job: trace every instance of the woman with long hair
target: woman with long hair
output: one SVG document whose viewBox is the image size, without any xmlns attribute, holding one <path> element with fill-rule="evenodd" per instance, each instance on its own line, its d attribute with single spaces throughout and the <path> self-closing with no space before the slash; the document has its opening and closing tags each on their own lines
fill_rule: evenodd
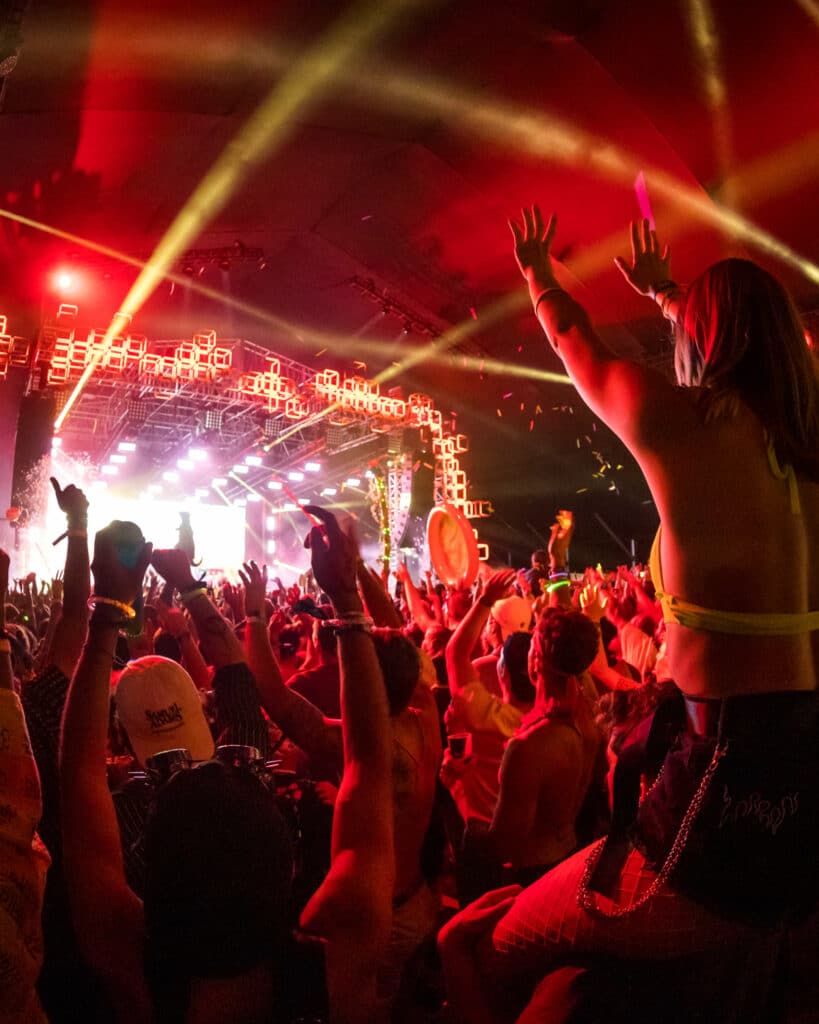
<svg viewBox="0 0 819 1024">
<path fill-rule="evenodd" d="M 680 729 L 655 784 L 641 804 L 630 840 L 615 864 L 602 842 L 576 854 L 520 894 L 507 893 L 479 912 L 484 928 L 493 927 L 494 955 L 509 967 L 547 968 L 559 956 L 602 953 L 637 958 L 666 958 L 726 948 L 807 914 L 816 906 L 819 701 L 819 368 L 791 299 L 776 279 L 751 261 L 730 258 L 709 268 L 685 290 L 670 280 L 670 257 L 646 222 L 632 226 L 632 259 L 615 261 L 633 289 L 655 300 L 674 325 L 677 387 L 659 373 L 616 355 L 596 334 L 584 309 L 560 286 L 549 255 L 557 224 L 535 208 L 523 210 L 522 224 L 510 222 L 518 264 L 542 327 L 584 401 L 626 444 L 643 471 L 661 519 L 650 562 L 666 625 L 671 674 L 685 697 Z M 452 945 L 463 952 L 455 924 Z"/>
</svg>

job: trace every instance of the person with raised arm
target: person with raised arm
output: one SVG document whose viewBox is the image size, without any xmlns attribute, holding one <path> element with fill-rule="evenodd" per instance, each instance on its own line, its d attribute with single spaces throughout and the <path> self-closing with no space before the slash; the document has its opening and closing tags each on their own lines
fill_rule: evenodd
<svg viewBox="0 0 819 1024">
<path fill-rule="evenodd" d="M 315 576 L 335 604 L 342 674 L 344 771 L 335 811 L 331 871 L 302 914 L 301 929 L 316 941 L 293 938 L 288 908 L 292 871 L 291 838 L 261 779 L 245 768 L 216 761 L 177 771 L 156 789 L 146 842 L 146 888 L 144 904 L 126 884 L 115 813 L 104 775 L 108 689 L 116 637 L 140 588 L 152 550 L 134 524 L 116 522 L 96 535 L 93 566 L 94 590 L 89 636 L 71 683 L 64 721 L 61 754 L 64 850 L 76 929 L 85 957 L 107 984 L 119 1022 L 164 1020 L 201 1024 L 222 1019 L 248 1024 L 309 1018 L 349 1024 L 376 1021 L 375 968 L 390 927 L 393 883 L 391 752 L 384 685 L 355 583 L 355 547 L 328 512 L 315 508 L 310 511 L 324 526 L 311 531 L 310 546 Z M 215 647 L 230 647 L 215 623 L 209 624 Z M 205 626 L 211 614 L 203 607 L 199 624 Z M 172 560 L 158 558 L 163 575 Z"/>
<path fill-rule="evenodd" d="M 450 736 L 464 732 L 471 736 L 471 756 L 462 764 L 463 755 L 451 749 L 445 758 L 441 779 L 451 792 L 465 823 L 472 819 L 487 824 L 491 822 L 499 790 L 498 775 L 505 745 L 518 728 L 525 713 L 531 710 L 535 690 L 528 678 L 523 678 L 521 687 L 506 671 L 503 656 L 498 661 L 497 672 L 502 696 L 498 697 L 484 686 L 473 662 L 473 653 L 494 606 L 510 595 L 515 577 L 515 570 L 498 570 L 488 578 L 479 597 L 466 614 L 449 640 L 446 649 L 447 674 L 451 696 L 451 707 L 445 719 Z"/>
<path fill-rule="evenodd" d="M 430 691 L 434 670 L 429 659 L 425 659 L 404 635 L 376 633 L 374 645 L 388 698 L 394 819 L 395 885 L 392 900 L 392 930 L 378 972 L 378 995 L 385 1004 L 396 996 L 404 966 L 422 941 L 435 932 L 440 897 L 425 874 L 422 853 L 431 818 L 441 753 L 441 744 L 436 705 Z M 248 618 L 246 640 L 249 664 L 257 679 L 264 708 L 287 737 L 307 754 L 314 773 L 327 779 L 340 762 L 343 723 L 331 719 L 284 682 L 261 618 L 252 612 L 260 606 L 266 587 L 266 572 L 254 562 L 248 562 L 240 573 L 245 589 Z M 377 612 L 379 602 L 371 595 L 368 607 Z M 373 585 L 387 598 L 380 580 L 376 578 Z M 329 627 L 340 628 L 338 620 Z"/>
<path fill-rule="evenodd" d="M 665 618 L 671 674 L 685 696 L 684 728 L 667 756 L 664 771 L 640 807 L 633 845 L 616 886 L 603 893 L 594 889 L 601 845 L 580 852 L 522 893 L 494 929 L 494 948 L 511 963 L 530 958 L 546 964 L 569 948 L 580 955 L 601 950 L 650 957 L 729 948 L 760 935 L 762 926 L 782 925 L 811 912 L 817 904 L 819 757 L 819 572 L 819 370 L 792 302 L 778 280 L 749 260 L 727 259 L 708 268 L 684 292 L 670 279 L 669 254 L 646 222 L 632 227 L 632 259 L 617 262 L 632 288 L 657 302 L 674 325 L 677 388 L 657 372 L 618 356 L 597 335 L 586 312 L 559 284 L 550 254 L 558 223 L 533 207 L 511 225 L 519 269 L 527 282 L 535 314 L 584 401 L 627 445 L 645 475 L 662 523 L 651 558 L 652 576 Z M 759 802 L 778 811 L 775 829 L 766 815 L 743 812 Z"/>
</svg>

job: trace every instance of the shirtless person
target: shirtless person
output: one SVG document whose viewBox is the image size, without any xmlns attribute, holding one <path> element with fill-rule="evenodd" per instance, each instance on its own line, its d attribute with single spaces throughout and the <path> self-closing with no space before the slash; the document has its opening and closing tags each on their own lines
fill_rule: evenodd
<svg viewBox="0 0 819 1024">
<path fill-rule="evenodd" d="M 436 928 L 439 899 L 422 874 L 420 858 L 426 832 L 430 822 L 441 749 L 437 709 L 430 689 L 435 679 L 433 664 L 407 638 L 385 630 L 375 634 L 375 647 L 386 685 L 393 739 L 394 842 L 396 869 L 393 897 L 393 928 L 378 977 L 378 996 L 388 1001 L 397 991 L 403 966 L 420 943 Z M 282 731 L 307 754 L 325 763 L 335 755 L 341 760 L 341 723 L 325 717 L 316 707 L 285 685 L 271 649 L 262 617 L 253 613 L 263 605 L 266 582 L 263 572 L 253 563 L 248 563 L 242 576 L 245 585 L 249 627 L 246 636 L 249 664 L 255 676 L 263 706 Z"/>
<path fill-rule="evenodd" d="M 589 787 L 601 741 L 591 706 L 584 695 L 579 677 L 594 660 L 598 643 L 598 629 L 584 614 L 550 607 L 538 621 L 529 651 L 529 674 L 537 689 L 533 711 L 523 720 L 520 731 L 507 743 L 500 771 L 500 792 L 489 834 L 497 859 L 513 865 L 515 881 L 526 886 L 577 848 L 575 822 Z"/>
</svg>

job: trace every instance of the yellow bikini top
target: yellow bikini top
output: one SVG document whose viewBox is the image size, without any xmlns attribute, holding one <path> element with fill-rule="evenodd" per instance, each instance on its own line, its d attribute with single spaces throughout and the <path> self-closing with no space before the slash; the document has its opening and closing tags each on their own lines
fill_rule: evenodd
<svg viewBox="0 0 819 1024">
<path fill-rule="evenodd" d="M 800 613 L 770 613 L 730 612 L 705 608 L 685 601 L 664 591 L 662 576 L 660 549 L 661 528 L 658 528 L 650 553 L 649 566 L 664 620 L 697 630 L 740 635 L 775 636 L 796 635 L 819 630 L 819 611 Z M 791 511 L 795 515 L 801 515 L 801 505 L 796 477 L 792 466 L 780 467 L 773 446 L 770 442 L 767 449 L 770 468 L 775 478 L 788 481 Z"/>
</svg>

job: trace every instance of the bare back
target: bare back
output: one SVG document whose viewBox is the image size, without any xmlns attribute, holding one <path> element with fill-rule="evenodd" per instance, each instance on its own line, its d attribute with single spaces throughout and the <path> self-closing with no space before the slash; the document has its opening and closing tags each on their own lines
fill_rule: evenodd
<svg viewBox="0 0 819 1024">
<path fill-rule="evenodd" d="M 752 412 L 743 406 L 736 418 L 704 424 L 694 408 L 696 392 L 675 392 L 688 408 L 666 409 L 669 441 L 634 451 L 652 491 L 662 522 L 661 560 L 664 592 L 712 610 L 760 613 L 803 613 L 819 609 L 819 483 L 797 478 L 801 513 L 792 512 L 788 482 L 775 476 L 770 467 L 762 425 Z M 684 693 L 712 697 L 776 691 L 815 689 L 819 672 L 819 632 L 785 636 L 734 635 L 700 630 L 668 623 L 668 648 L 673 677 Z"/>
</svg>

